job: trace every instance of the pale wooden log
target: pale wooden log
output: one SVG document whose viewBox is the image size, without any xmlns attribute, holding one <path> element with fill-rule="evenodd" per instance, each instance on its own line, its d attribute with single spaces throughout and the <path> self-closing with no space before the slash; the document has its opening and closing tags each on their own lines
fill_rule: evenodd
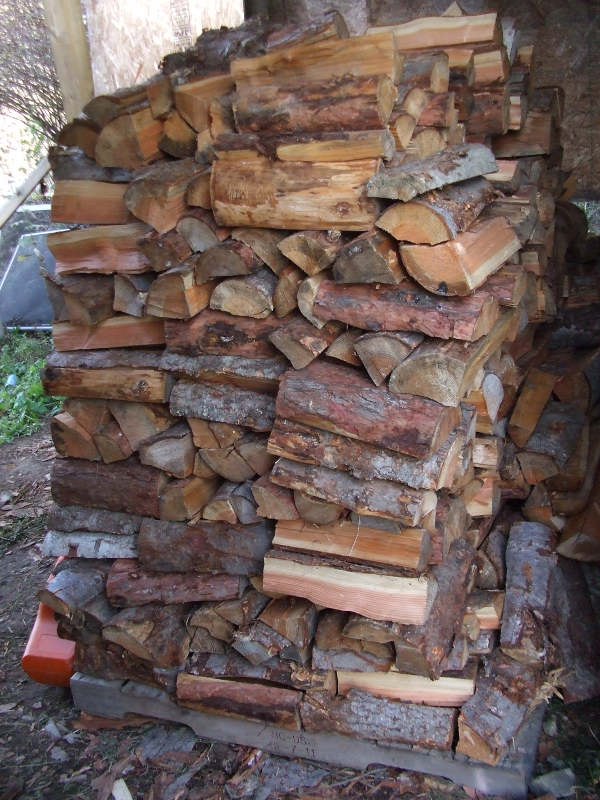
<svg viewBox="0 0 600 800">
<path fill-rule="evenodd" d="M 368 32 L 374 34 L 384 31 L 389 31 L 393 33 L 398 47 L 400 51 L 429 48 L 438 48 L 475 43 L 500 43 L 502 35 L 497 14 L 492 12 L 484 14 L 453 16 L 442 16 L 422 17 L 403 24 L 380 27 L 369 28 Z"/>
<path fill-rule="evenodd" d="M 190 520 L 200 514 L 205 505 L 212 499 L 219 484 L 218 478 L 204 478 L 195 476 L 182 479 L 169 481 L 161 491 L 159 499 L 160 519 L 176 522 Z"/>
<path fill-rule="evenodd" d="M 120 167 L 130 169 L 137 169 L 160 158 L 159 141 L 164 127 L 160 120 L 155 120 L 149 107 L 132 107 L 103 126 L 99 134 L 95 148 L 95 159 L 101 166 Z"/>
<path fill-rule="evenodd" d="M 300 554 L 287 554 L 283 551 L 274 550 L 265 555 L 263 579 L 265 590 L 303 597 L 317 604 L 358 613 L 376 619 L 386 619 L 405 624 L 420 624 L 426 621 L 437 587 L 429 578 L 410 578 L 392 574 L 387 571 L 370 571 L 365 567 L 352 567 L 346 562 L 344 569 L 330 566 L 328 561 Z"/>
<path fill-rule="evenodd" d="M 277 284 L 273 293 L 273 302 L 275 314 L 279 318 L 284 317 L 294 310 L 298 305 L 297 295 L 299 287 L 306 274 L 296 267 L 292 265 L 284 268 L 279 274 Z"/>
<path fill-rule="evenodd" d="M 280 351 L 285 355 L 295 369 L 300 369 L 307 366 L 330 345 L 340 332 L 341 327 L 339 323 L 331 322 L 326 324 L 319 330 L 303 317 L 297 316 L 284 323 L 269 335 L 269 341 Z"/>
<path fill-rule="evenodd" d="M 326 269 L 334 262 L 337 254 L 346 241 L 346 237 L 338 230 L 323 231 L 317 230 L 315 231 L 302 231 L 286 237 L 279 242 L 278 247 L 285 257 L 289 259 L 308 275 L 313 275 Z"/>
<path fill-rule="evenodd" d="M 425 458 L 441 446 L 458 420 L 458 412 L 427 400 L 410 396 L 393 395 L 383 388 L 375 387 L 351 368 L 314 363 L 300 372 L 287 372 L 281 382 L 276 405 L 278 415 L 336 433 L 376 444 L 382 444 L 389 449 L 415 457 Z M 304 395 L 312 397 L 310 407 L 306 406 Z"/>
<path fill-rule="evenodd" d="M 133 454 L 133 448 L 118 424 L 113 418 L 96 431 L 93 436 L 94 442 L 102 459 L 106 463 L 111 463 L 126 459 Z"/>
<path fill-rule="evenodd" d="M 469 595 L 467 599 L 466 614 L 470 613 L 475 615 L 480 625 L 480 630 L 499 630 L 501 623 L 505 599 L 505 591 L 476 590 Z"/>
<path fill-rule="evenodd" d="M 78 224 L 107 225 L 121 224 L 130 222 L 131 216 L 124 201 L 124 196 L 128 187 L 124 184 L 85 180 L 58 180 L 55 185 L 51 207 L 51 218 L 53 222 L 62 222 Z"/>
<path fill-rule="evenodd" d="M 170 112 L 173 106 L 173 86 L 169 75 L 157 74 L 151 78 L 145 86 L 145 90 L 153 116 L 157 118 L 163 117 Z"/>
<path fill-rule="evenodd" d="M 407 203 L 398 203 L 389 207 L 377 221 L 377 226 L 388 232 L 398 240 L 420 244 L 437 244 L 457 237 L 459 233 L 466 231 L 494 196 L 493 188 L 484 178 L 478 177 L 430 192 Z"/>
<path fill-rule="evenodd" d="M 339 360 L 352 366 L 358 366 L 362 363 L 355 351 L 354 346 L 357 339 L 362 335 L 362 331 L 350 328 L 335 339 L 326 351 L 326 356 Z"/>
<path fill-rule="evenodd" d="M 279 327 L 282 323 L 272 315 L 260 320 L 241 317 L 234 317 L 226 313 L 206 309 L 187 322 L 165 322 L 165 335 L 168 350 L 177 353 L 195 355 L 199 354 L 241 356 L 252 358 L 269 358 L 277 355 L 277 351 L 268 340 L 269 335 Z"/>
<path fill-rule="evenodd" d="M 341 505 L 313 496 L 307 492 L 299 490 L 294 490 L 293 494 L 294 498 L 294 503 L 301 519 L 313 524 L 319 525 L 332 523 L 339 519 L 347 511 Z"/>
<path fill-rule="evenodd" d="M 257 682 L 226 680 L 180 673 L 177 678 L 177 697 L 180 705 L 209 713 L 241 718 L 245 718 L 276 725 L 284 729 L 299 730 L 300 726 L 298 712 L 303 694 L 296 690 L 267 685 Z"/>
<path fill-rule="evenodd" d="M 345 75 L 326 83 L 302 83 L 288 88 L 275 84 L 243 88 L 243 92 L 238 92 L 233 108 L 237 129 L 242 132 L 296 133 L 303 131 L 341 131 L 375 130 L 383 128 L 388 121 L 396 95 L 396 90 L 391 79 L 384 75 L 370 75 L 359 77 Z"/>
<path fill-rule="evenodd" d="M 190 429 L 185 422 L 180 422 L 155 436 L 140 443 L 139 448 L 140 463 L 155 467 L 177 478 L 185 478 L 192 474 L 194 462 L 195 450 Z"/>
<path fill-rule="evenodd" d="M 292 142 L 283 140 L 275 145 L 277 158 L 283 161 L 324 163 L 331 162 L 348 162 L 372 158 L 382 158 L 388 162 L 393 156 L 395 149 L 395 143 L 393 135 L 387 130 L 364 131 L 360 130 L 340 133 L 302 134 L 292 137 Z"/>
<path fill-rule="evenodd" d="M 277 417 L 270 435 L 268 449 L 271 454 L 305 463 L 346 470 L 356 477 L 365 480 L 376 479 L 401 482 L 418 489 L 438 489 L 452 487 L 463 441 L 462 434 L 452 433 L 444 444 L 428 458 L 420 460 L 405 456 L 388 449 L 315 428 L 283 418 Z"/>
<path fill-rule="evenodd" d="M 145 273 L 140 275 L 118 274 L 114 275 L 114 296 L 113 307 L 115 311 L 119 311 L 132 316 L 140 317 L 144 316 L 148 291 L 155 277 L 153 273 Z"/>
<path fill-rule="evenodd" d="M 203 131 L 209 127 L 209 110 L 211 101 L 215 98 L 228 94 L 233 88 L 233 83 L 229 74 L 222 74 L 203 78 L 187 83 L 182 83 L 174 88 L 174 100 L 175 106 L 187 123 L 197 132 Z"/>
<path fill-rule="evenodd" d="M 175 227 L 179 218 L 186 209 L 185 195 L 189 184 L 206 168 L 192 159 L 182 159 L 177 161 L 162 163 L 145 171 L 129 185 L 124 200 L 127 208 L 138 218 L 149 224 L 159 233 L 166 233 Z"/>
<path fill-rule="evenodd" d="M 57 144 L 63 146 L 80 148 L 88 158 L 94 159 L 96 145 L 100 127 L 82 115 L 76 117 L 63 127 L 59 133 L 57 139 Z"/>
<path fill-rule="evenodd" d="M 47 520 L 48 526 L 59 531 L 70 532 L 74 531 L 97 532 L 128 536 L 133 536 L 138 533 L 142 520 L 141 516 L 77 506 L 63 506 L 53 505 L 50 509 Z"/>
<path fill-rule="evenodd" d="M 457 111 L 455 108 L 455 92 L 446 90 L 431 94 L 428 99 L 428 103 L 419 116 L 417 122 L 419 126 L 429 126 L 433 127 L 446 128 L 450 127 L 457 122 Z"/>
<path fill-rule="evenodd" d="M 313 304 L 315 313 L 323 323 L 333 319 L 367 330 L 413 331 L 445 339 L 455 338 L 465 341 L 474 341 L 489 332 L 498 318 L 498 302 L 484 291 L 477 292 L 468 298 L 434 298 L 417 284 L 408 281 L 396 287 L 359 285 L 345 286 L 324 280 L 320 285 Z"/>
<path fill-rule="evenodd" d="M 493 476 L 481 477 L 474 478 L 464 489 L 463 494 L 465 501 L 467 512 L 472 518 L 488 517 L 492 517 L 496 515 L 500 508 L 501 500 L 501 495 L 500 486 Z"/>
<path fill-rule="evenodd" d="M 442 677 L 435 681 L 423 676 L 409 675 L 398 672 L 380 673 L 367 673 L 338 670 L 336 674 L 338 685 L 338 695 L 345 696 L 353 689 L 367 692 L 374 696 L 393 700 L 439 707 L 459 707 L 475 693 L 475 681 L 472 676 L 458 677 Z"/>
<path fill-rule="evenodd" d="M 443 295 L 467 295 L 484 284 L 487 278 L 496 271 L 515 253 L 520 249 L 520 242 L 509 224 L 500 218 L 476 222 L 468 231 L 459 234 L 455 240 L 430 247 L 426 245 L 401 245 L 400 252 L 402 261 L 409 274 L 429 291 Z"/>
<path fill-rule="evenodd" d="M 339 283 L 373 283 L 396 284 L 401 283 L 405 277 L 405 273 L 399 262 L 396 244 L 390 237 L 380 231 L 375 230 L 364 233 L 353 239 L 339 251 L 332 269 L 334 280 Z"/>
<path fill-rule="evenodd" d="M 54 463 L 52 477 L 52 496 L 59 505 L 69 505 L 76 504 L 146 516 L 159 517 L 159 496 L 166 484 L 166 476 L 158 470 L 140 465 L 136 458 L 132 457 L 124 461 L 108 465 L 97 462 L 88 462 L 81 459 L 61 459 Z"/>
<path fill-rule="evenodd" d="M 149 604 L 141 607 L 125 609 L 116 614 L 102 630 L 102 635 L 105 640 L 118 644 L 138 657 L 151 662 L 157 667 L 169 668 L 179 666 L 184 662 L 189 650 L 190 638 L 184 624 L 185 605 L 169 605 Z"/>
<path fill-rule="evenodd" d="M 185 240 L 193 253 L 202 253 L 225 240 L 229 234 L 229 229 L 217 226 L 212 213 L 203 209 L 189 209 L 179 219 L 176 226 L 176 230 Z M 198 279 L 198 283 L 204 282 Z"/>
<path fill-rule="evenodd" d="M 138 538 L 138 550 L 140 562 L 144 568 L 158 572 L 224 572 L 231 575 L 261 575 L 263 558 L 270 546 L 272 535 L 271 524 L 264 521 L 249 526 L 233 526 L 223 523 L 196 521 L 193 525 L 145 519 L 142 524 Z"/>
<path fill-rule="evenodd" d="M 477 468 L 496 470 L 500 468 L 504 447 L 504 441 L 501 437 L 493 436 L 476 436 L 473 442 L 473 465 Z"/>
<path fill-rule="evenodd" d="M 507 159 L 497 158 L 498 171 L 487 175 L 487 180 L 491 182 L 495 188 L 497 188 L 503 192 L 509 194 L 514 194 L 519 190 L 523 176 L 523 168 L 519 159 Z"/>
<path fill-rule="evenodd" d="M 310 732 L 327 732 L 369 739 L 382 740 L 444 750 L 451 748 L 455 732 L 457 711 L 451 708 L 436 708 L 375 698 L 371 694 L 352 689 L 346 698 L 337 697 L 332 699 L 325 692 L 305 694 L 300 709 L 303 727 Z"/>
<path fill-rule="evenodd" d="M 257 503 L 256 513 L 263 518 L 281 520 L 296 520 L 300 517 L 295 506 L 292 492 L 288 489 L 278 486 L 271 481 L 266 474 L 255 480 L 252 486 L 252 493 Z"/>
<path fill-rule="evenodd" d="M 185 239 L 173 229 L 162 235 L 151 229 L 137 242 L 138 249 L 144 256 L 151 268 L 156 272 L 161 272 L 169 269 L 179 264 L 191 255 L 191 250 Z"/>
<path fill-rule="evenodd" d="M 155 573 L 141 569 L 136 559 L 120 559 L 113 562 L 106 579 L 106 595 L 111 604 L 117 607 L 134 607 L 156 602 L 165 604 L 214 601 L 222 601 L 239 596 L 244 584 L 244 579 L 238 576 L 222 575 L 167 573 Z"/>
<path fill-rule="evenodd" d="M 542 413 L 551 395 L 557 377 L 551 373 L 545 372 L 533 367 L 528 373 L 509 421 L 508 432 L 512 440 L 521 448 L 525 445 L 533 432 Z"/>
<path fill-rule="evenodd" d="M 64 457 L 83 458 L 93 461 L 100 461 L 101 457 L 91 434 L 70 414 L 63 411 L 52 418 L 50 429 L 53 443 L 59 455 Z"/>
<path fill-rule="evenodd" d="M 215 281 L 209 281 L 199 284 L 195 283 L 194 272 L 194 265 L 185 262 L 180 265 L 164 271 L 155 279 L 150 287 L 146 301 L 146 314 L 161 318 L 189 319 L 207 307 L 216 285 Z"/>
<path fill-rule="evenodd" d="M 232 278 L 223 281 L 213 290 L 210 300 L 210 308 L 214 310 L 223 311 L 235 316 L 244 316 L 259 319 L 264 319 L 274 310 L 273 296 L 277 281 L 276 276 L 268 268 L 263 268 L 243 278 Z"/>
<path fill-rule="evenodd" d="M 94 326 L 78 325 L 62 322 L 53 324 L 53 338 L 56 351 L 66 351 L 113 348 L 135 347 L 164 344 L 164 326 L 161 320 L 150 317 L 141 318 L 124 315 L 120 315 L 106 319 Z"/>
<path fill-rule="evenodd" d="M 338 229 L 362 231 L 371 228 L 378 215 L 378 202 L 367 197 L 365 186 L 368 179 L 378 170 L 377 160 L 370 159 L 341 163 L 308 164 L 301 162 L 270 162 L 264 158 L 245 162 L 215 161 L 211 175 L 211 196 L 213 209 L 217 223 L 234 227 L 251 224 L 260 227 L 303 230 L 309 228 L 321 230 Z"/>
<path fill-rule="evenodd" d="M 362 672 L 386 672 L 393 665 L 393 649 L 389 644 L 369 641 L 362 641 L 345 635 L 345 628 L 348 618 L 348 614 L 328 610 L 320 616 L 313 647 L 312 660 L 313 670 L 356 670 Z"/>
<path fill-rule="evenodd" d="M 378 564 L 387 564 L 423 572 L 429 560 L 430 550 L 429 537 L 426 531 L 418 528 L 408 528 L 393 536 L 385 532 L 344 521 L 331 524 L 315 526 L 300 520 L 296 522 L 279 522 L 276 527 L 273 546 L 317 554 L 330 554 L 340 558 Z"/>
<path fill-rule="evenodd" d="M 329 39 L 313 43 L 301 44 L 284 48 L 253 58 L 234 59 L 229 66 L 238 92 L 250 87 L 271 85 L 275 82 L 277 86 L 286 87 L 314 82 L 318 83 L 346 75 L 358 77 L 378 75 L 386 75 L 396 84 L 401 74 L 402 60 L 398 54 L 394 36 L 390 31 L 375 35 L 356 37 L 343 40 Z"/>
<path fill-rule="evenodd" d="M 275 415 L 274 401 L 272 397 L 257 392 L 201 381 L 190 381 L 180 380 L 175 385 L 171 393 L 170 412 L 176 416 L 188 416 L 204 418 L 216 422 L 224 422 L 237 425 L 244 425 L 258 431 L 270 431 Z"/>
<path fill-rule="evenodd" d="M 417 195 L 451 184 L 496 171 L 497 167 L 494 157 L 488 148 L 478 143 L 468 145 L 453 145 L 442 152 L 419 161 L 408 163 L 396 168 L 383 170 L 367 181 L 367 193 L 368 197 L 381 197 L 396 200 L 409 201 Z"/>
</svg>

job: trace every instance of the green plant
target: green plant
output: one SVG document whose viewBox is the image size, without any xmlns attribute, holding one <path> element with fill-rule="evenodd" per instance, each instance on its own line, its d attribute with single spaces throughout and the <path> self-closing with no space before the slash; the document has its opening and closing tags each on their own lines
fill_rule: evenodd
<svg viewBox="0 0 600 800">
<path fill-rule="evenodd" d="M 55 413 L 59 405 L 58 399 L 45 396 L 40 377 L 40 371 L 43 366 L 45 358 L 52 348 L 51 337 L 47 334 L 30 334 L 18 331 L 9 331 L 3 340 L 0 350 L 0 443 L 8 442 L 20 435 L 27 435 L 38 429 L 47 415 Z"/>
</svg>

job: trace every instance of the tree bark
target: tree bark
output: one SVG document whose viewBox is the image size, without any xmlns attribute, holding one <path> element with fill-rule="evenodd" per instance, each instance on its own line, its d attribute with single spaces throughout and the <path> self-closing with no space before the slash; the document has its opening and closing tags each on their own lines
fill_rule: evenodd
<svg viewBox="0 0 600 800">
<path fill-rule="evenodd" d="M 270 431 L 275 417 L 275 404 L 272 397 L 257 392 L 230 386 L 201 381 L 193 381 L 180 380 L 175 385 L 171 393 L 171 412 L 176 416 L 187 416 L 204 418 L 216 422 L 247 426 L 257 431 Z"/>
</svg>

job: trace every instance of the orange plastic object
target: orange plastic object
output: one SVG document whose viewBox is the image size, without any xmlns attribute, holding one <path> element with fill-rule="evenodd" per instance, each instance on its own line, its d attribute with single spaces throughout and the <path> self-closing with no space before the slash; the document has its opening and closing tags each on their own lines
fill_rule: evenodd
<svg viewBox="0 0 600 800">
<path fill-rule="evenodd" d="M 40 603 L 38 609 L 37 615 L 29 637 L 28 642 L 21 660 L 21 666 L 28 676 L 37 682 L 44 684 L 68 687 L 73 673 L 75 642 L 58 638 L 57 623 L 54 612 L 50 607 Z"/>
</svg>

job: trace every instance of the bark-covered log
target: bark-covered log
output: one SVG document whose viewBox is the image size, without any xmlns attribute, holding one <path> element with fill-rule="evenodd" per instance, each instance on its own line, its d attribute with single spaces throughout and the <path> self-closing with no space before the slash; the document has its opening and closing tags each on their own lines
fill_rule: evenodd
<svg viewBox="0 0 600 800">
<path fill-rule="evenodd" d="M 100 509 L 96 509 L 73 505 L 62 506 L 52 505 L 48 514 L 47 523 L 49 528 L 67 532 L 77 531 L 96 532 L 133 536 L 138 533 L 143 518 L 138 515 L 116 512 Z"/>
<path fill-rule="evenodd" d="M 163 668 L 176 667 L 184 663 L 189 651 L 190 637 L 184 623 L 186 606 L 182 605 L 169 605 L 149 604 L 137 607 L 125 609 L 117 613 L 103 628 L 102 635 L 105 640 L 116 643 L 138 657 L 151 662 L 154 666 Z"/>
<path fill-rule="evenodd" d="M 241 356 L 252 358 L 268 358 L 276 355 L 276 350 L 269 342 L 267 337 L 282 324 L 273 314 L 261 320 L 247 319 L 243 317 L 234 317 L 225 313 L 207 309 L 186 322 L 170 321 L 165 322 L 165 334 L 167 349 L 172 352 L 189 355 L 218 355 Z"/>
<path fill-rule="evenodd" d="M 287 369 L 287 362 L 280 356 L 269 358 L 251 358 L 236 356 L 224 356 L 202 355 L 191 356 L 165 352 L 161 360 L 161 367 L 164 371 L 183 378 L 221 384 L 227 384 L 251 391 L 272 393 L 276 391 L 280 377 Z"/>
<path fill-rule="evenodd" d="M 268 395 L 257 392 L 209 382 L 180 380 L 175 385 L 171 393 L 170 411 L 176 416 L 185 416 L 198 417 L 216 422 L 222 422 L 237 425 L 244 425 L 258 431 L 270 431 L 275 417 L 275 404 L 273 398 Z"/>
</svg>

